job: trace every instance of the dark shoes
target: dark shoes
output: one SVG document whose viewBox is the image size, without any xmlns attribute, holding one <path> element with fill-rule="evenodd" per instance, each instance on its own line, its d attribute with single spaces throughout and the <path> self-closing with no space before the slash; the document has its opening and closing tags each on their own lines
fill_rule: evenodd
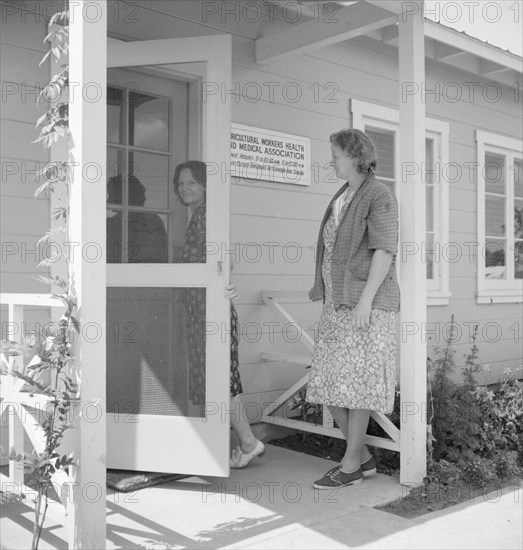
<svg viewBox="0 0 523 550">
<path fill-rule="evenodd" d="M 329 489 L 345 487 L 346 486 L 360 484 L 363 480 L 363 473 L 361 467 L 354 471 L 355 472 L 347 473 L 343 472 L 338 466 L 330 473 L 328 472 L 323 478 L 313 483 L 313 487 L 317 489 Z"/>
<path fill-rule="evenodd" d="M 375 457 L 371 456 L 365 462 L 361 464 L 361 469 L 364 477 L 368 477 L 373 475 L 377 473 Z M 326 472 L 325 476 L 328 476 L 333 473 L 336 469 L 340 468 L 341 464 L 337 466 L 332 468 L 327 472 Z"/>
<path fill-rule="evenodd" d="M 363 474 L 364 477 L 368 477 L 373 475 L 377 473 L 375 457 L 371 456 L 367 461 L 361 464 L 361 467 Z"/>
<path fill-rule="evenodd" d="M 368 460 L 361 464 L 361 467 L 355 471 L 350 473 L 343 472 L 339 465 L 330 469 L 324 476 L 323 478 L 313 483 L 313 487 L 317 489 L 328 489 L 348 486 L 358 484 L 362 482 L 364 477 L 368 477 L 374 475 L 376 472 L 376 463 L 375 459 L 372 455 Z"/>
</svg>

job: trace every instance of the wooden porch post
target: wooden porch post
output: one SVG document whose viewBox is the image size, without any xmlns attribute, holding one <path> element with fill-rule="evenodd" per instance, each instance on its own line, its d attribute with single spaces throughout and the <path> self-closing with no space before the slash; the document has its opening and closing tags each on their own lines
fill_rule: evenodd
<svg viewBox="0 0 523 550">
<path fill-rule="evenodd" d="M 426 265 L 421 253 L 421 243 L 426 241 L 425 184 L 423 170 L 425 159 L 425 107 L 421 86 L 425 79 L 425 60 L 423 10 L 423 0 L 404 2 L 404 11 L 399 16 L 399 81 L 400 95 L 399 124 L 400 182 L 399 186 L 400 206 L 400 282 L 402 297 L 400 317 L 401 323 L 401 372 L 400 376 L 401 396 L 400 477 L 400 483 L 408 485 L 421 483 L 426 473 L 426 346 L 421 337 L 422 323 L 426 323 Z"/>
<path fill-rule="evenodd" d="M 70 2 L 70 127 L 72 140 L 70 161 L 74 163 L 69 214 L 72 263 L 70 277 L 78 300 L 81 334 L 76 337 L 74 353 L 81 380 L 80 416 L 77 420 L 75 455 L 78 466 L 74 468 L 71 513 L 68 519 L 69 547 L 77 549 L 106 549 L 106 349 L 105 329 L 106 311 L 106 279 L 105 266 L 106 252 L 105 215 L 106 193 L 106 103 L 107 3 L 100 0 L 85 2 Z"/>
</svg>

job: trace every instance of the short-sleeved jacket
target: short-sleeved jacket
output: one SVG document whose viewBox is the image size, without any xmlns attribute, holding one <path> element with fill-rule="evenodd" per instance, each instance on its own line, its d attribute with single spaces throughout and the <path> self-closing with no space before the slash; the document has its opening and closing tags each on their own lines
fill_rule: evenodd
<svg viewBox="0 0 523 550">
<path fill-rule="evenodd" d="M 338 309 L 342 305 L 356 307 L 368 278 L 372 257 L 376 249 L 384 250 L 394 255 L 394 259 L 386 276 L 377 291 L 371 307 L 395 312 L 399 310 L 400 296 L 395 267 L 398 242 L 398 207 L 396 199 L 387 186 L 376 180 L 373 176 L 369 176 L 359 188 L 346 209 L 338 225 L 331 262 L 331 270 L 334 308 Z M 331 213 L 333 202 L 349 187 L 347 182 L 335 195 L 327 208 L 321 224 L 317 246 L 315 278 L 314 285 L 309 294 L 310 299 L 314 301 L 323 300 L 325 291 L 322 275 L 322 267 L 324 252 L 323 233 L 324 227 Z"/>
</svg>

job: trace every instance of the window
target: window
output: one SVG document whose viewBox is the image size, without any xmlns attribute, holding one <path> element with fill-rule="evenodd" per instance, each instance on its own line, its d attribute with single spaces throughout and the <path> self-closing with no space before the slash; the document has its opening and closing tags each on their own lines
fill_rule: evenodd
<svg viewBox="0 0 523 550">
<path fill-rule="evenodd" d="M 523 295 L 523 145 L 520 141 L 493 134 L 477 131 L 476 136 L 477 145 L 478 219 L 478 287 L 477 297 L 478 303 L 507 302 L 522 302 Z"/>
<path fill-rule="evenodd" d="M 187 208 L 176 199 L 172 179 L 175 165 L 186 158 L 190 130 L 187 125 L 189 83 L 180 80 L 123 69 L 108 69 L 107 105 L 107 263 L 171 263 L 179 258 L 184 241 L 187 222 Z"/>
<path fill-rule="evenodd" d="M 109 86 L 107 92 L 108 115 L 107 120 L 107 172 L 109 180 L 107 186 L 107 263 L 154 262 L 167 262 L 168 255 L 167 232 L 168 228 L 169 180 L 169 124 L 170 99 L 139 92 L 126 88 Z"/>
<path fill-rule="evenodd" d="M 396 148 L 396 132 L 389 130 L 370 126 L 366 126 L 365 131 L 375 144 L 378 158 L 378 164 L 376 172 L 376 179 L 387 185 L 394 194 L 396 185 L 395 146 Z"/>
<path fill-rule="evenodd" d="M 451 294 L 449 290 L 449 263 L 443 259 L 445 246 L 449 239 L 448 220 L 448 187 L 442 180 L 440 168 L 448 163 L 449 124 L 434 119 L 426 118 L 426 158 L 422 168 L 423 172 L 422 177 L 426 187 L 426 238 L 424 243 L 420 243 L 420 251 L 426 264 L 427 290 L 427 305 L 448 305 Z M 353 127 L 365 131 L 373 141 L 377 149 L 378 163 L 376 178 L 386 184 L 399 198 L 400 191 L 397 187 L 399 162 L 398 158 L 399 112 L 396 110 L 352 99 L 351 104 Z"/>
</svg>

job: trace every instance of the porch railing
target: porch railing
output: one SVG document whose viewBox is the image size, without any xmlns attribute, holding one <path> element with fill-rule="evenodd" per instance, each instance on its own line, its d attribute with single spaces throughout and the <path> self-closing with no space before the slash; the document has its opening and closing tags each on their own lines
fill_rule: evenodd
<svg viewBox="0 0 523 550">
<path fill-rule="evenodd" d="M 15 371 L 25 373 L 25 367 L 22 355 L 5 357 L 2 353 L 2 371 L 8 374 L 0 376 L 0 416 L 3 420 L 0 426 L 1 442 L 5 452 L 15 448 L 17 454 L 24 454 L 26 438 L 30 441 L 32 448 L 38 453 L 43 452 L 45 445 L 45 433 L 40 424 L 50 400 L 48 396 L 31 393 L 24 389 L 25 381 L 10 375 Z M 12 341 L 24 342 L 33 331 L 27 329 L 25 318 L 25 309 L 46 308 L 49 312 L 50 321 L 57 320 L 63 309 L 59 301 L 46 294 L 2 293 L 0 297 L 0 305 L 7 306 L 7 318 L 2 317 L 2 331 L 5 338 Z M 58 470 L 52 478 L 52 482 L 60 502 L 49 501 L 49 516 L 63 523 L 73 510 L 72 487 L 68 475 L 62 470 Z M 24 465 L 22 461 L 9 460 L 8 473 L 0 472 L 0 490 L 7 495 L 23 494 L 27 497 L 36 491 L 25 483 Z M 67 435 L 62 446 L 70 448 L 75 444 Z"/>
<path fill-rule="evenodd" d="M 263 302 L 289 323 L 295 325 L 302 337 L 300 341 L 304 344 L 304 355 L 278 353 L 270 351 L 262 352 L 261 356 L 264 361 L 281 362 L 303 365 L 311 365 L 314 342 L 310 335 L 302 328 L 284 307 L 283 303 L 304 303 L 309 301 L 304 291 L 276 291 L 264 290 L 261 295 Z M 280 410 L 299 392 L 306 387 L 309 377 L 308 373 L 295 383 L 276 400 L 267 406 L 262 413 L 261 421 L 313 433 L 325 435 L 342 439 L 343 435 L 340 429 L 334 426 L 334 421 L 327 407 L 323 407 L 322 424 L 316 424 L 276 414 L 275 413 Z M 400 451 L 400 430 L 382 413 L 372 412 L 371 415 L 389 437 L 389 438 L 366 435 L 366 444 L 396 451 Z"/>
</svg>

